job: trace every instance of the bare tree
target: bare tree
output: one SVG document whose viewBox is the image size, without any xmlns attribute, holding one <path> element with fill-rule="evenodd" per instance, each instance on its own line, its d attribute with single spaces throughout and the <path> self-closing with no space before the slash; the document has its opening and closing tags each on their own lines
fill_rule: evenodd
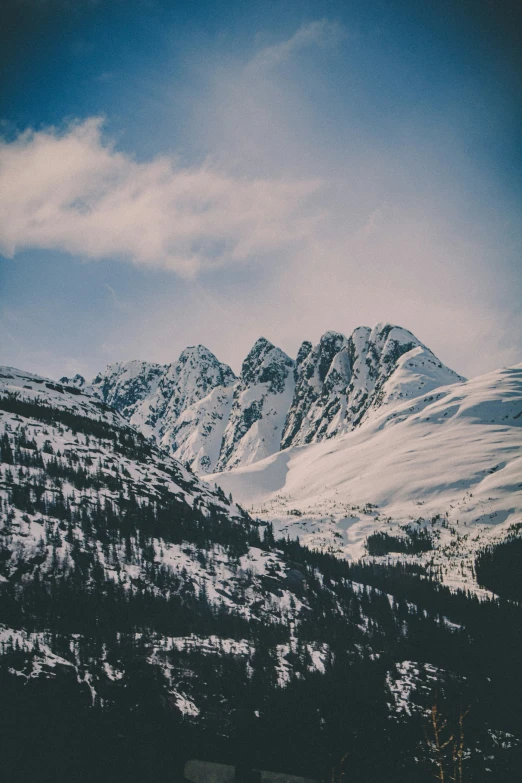
<svg viewBox="0 0 522 783">
<path fill-rule="evenodd" d="M 346 783 L 346 778 L 345 765 L 349 755 L 349 751 L 347 751 L 341 758 L 337 765 L 333 765 L 331 772 L 331 783 Z"/>
<path fill-rule="evenodd" d="M 452 728 L 448 718 L 442 715 L 436 700 L 430 709 L 429 724 L 429 730 L 425 731 L 426 741 L 430 756 L 436 767 L 435 778 L 442 783 L 464 783 L 465 738 L 464 727 L 464 721 L 469 712 L 469 708 L 464 710 L 462 705 Z"/>
</svg>

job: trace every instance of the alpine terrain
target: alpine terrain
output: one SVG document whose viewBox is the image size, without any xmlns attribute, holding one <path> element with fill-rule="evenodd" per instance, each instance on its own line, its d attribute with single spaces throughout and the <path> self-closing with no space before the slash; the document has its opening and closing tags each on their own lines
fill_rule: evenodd
<svg viewBox="0 0 522 783">
<path fill-rule="evenodd" d="M 303 342 L 295 361 L 262 337 L 249 352 L 238 377 L 202 345 L 185 349 L 177 362 L 166 366 L 138 361 L 111 365 L 89 384 L 80 376 L 58 382 L 10 367 L 0 368 L 0 652 L 2 765 L 6 781 L 179 780 L 187 757 L 333 780 L 421 782 L 460 769 L 461 781 L 517 781 L 522 762 L 522 675 L 516 654 L 522 641 L 522 593 L 516 567 L 521 531 L 522 365 L 466 381 L 444 365 L 410 333 L 396 326 L 356 329 L 350 337 L 328 331 L 316 346 Z"/>
<path fill-rule="evenodd" d="M 295 361 L 264 338 L 258 340 L 244 361 L 239 378 L 202 345 L 185 349 L 177 361 L 165 366 L 139 361 L 110 365 L 88 385 L 82 376 L 61 379 L 63 383 L 76 386 L 113 407 L 144 434 L 169 449 L 172 455 L 201 474 L 249 465 L 288 447 L 328 439 L 352 430 L 382 410 L 442 386 L 465 380 L 444 365 L 406 329 L 380 324 L 372 329 L 360 327 L 348 338 L 333 332 L 327 332 L 316 347 L 304 341 Z"/>
<path fill-rule="evenodd" d="M 424 564 L 442 581 L 451 586 L 479 590 L 490 585 L 479 579 L 475 563 L 477 551 L 510 537 L 522 527 L 522 364 L 467 381 L 433 389 L 408 400 L 385 404 L 369 413 L 361 426 L 335 439 L 309 445 L 289 448 L 249 467 L 211 477 L 259 518 L 271 520 L 277 532 L 299 538 L 305 543 L 353 560 L 370 555 L 389 561 L 390 557 Z M 411 537 L 425 541 L 420 549 L 413 544 Z"/>
</svg>

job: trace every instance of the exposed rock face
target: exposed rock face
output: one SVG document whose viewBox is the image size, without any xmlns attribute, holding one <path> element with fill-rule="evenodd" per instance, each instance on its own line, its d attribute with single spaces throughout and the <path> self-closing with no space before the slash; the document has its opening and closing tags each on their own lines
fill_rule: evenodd
<svg viewBox="0 0 522 783">
<path fill-rule="evenodd" d="M 294 362 L 282 351 L 264 338 L 259 338 L 243 363 L 240 379 L 235 387 L 230 417 L 224 433 L 220 456 L 216 467 L 219 471 L 241 465 L 248 465 L 278 451 L 284 422 L 294 392 L 294 380 L 293 376 Z"/>
<path fill-rule="evenodd" d="M 211 473 L 251 464 L 288 447 L 328 439 L 347 432 L 390 406 L 463 379 L 440 361 L 407 330 L 391 325 L 378 324 L 375 328 L 359 327 L 348 337 L 336 332 L 327 332 L 315 347 L 309 341 L 302 344 L 295 362 L 263 337 L 258 340 L 244 361 L 239 379 L 203 345 L 186 348 L 175 363 L 165 365 L 136 361 L 112 364 L 88 386 L 81 376 L 61 381 L 92 394 L 117 410 L 143 433 L 169 449 L 170 453 L 199 473 Z"/>
<path fill-rule="evenodd" d="M 407 330 L 391 325 L 379 324 L 373 328 L 358 327 L 348 339 L 338 333 L 327 332 L 316 347 L 304 342 L 299 352 L 295 372 L 296 390 L 286 421 L 280 448 L 314 442 L 333 437 L 353 429 L 385 406 L 418 396 L 435 388 L 463 380 L 460 376 L 445 366 Z"/>
<path fill-rule="evenodd" d="M 151 401 L 151 423 L 160 437 L 164 436 L 176 423 L 179 416 L 189 407 L 203 399 L 215 388 L 231 386 L 237 380 L 230 367 L 218 361 L 214 354 L 202 345 L 184 349 L 177 361 L 169 366 L 159 383 L 157 397 Z"/>
<path fill-rule="evenodd" d="M 73 378 L 69 378 L 65 376 L 60 379 L 60 383 L 80 389 L 83 389 L 86 385 L 86 381 L 84 377 L 80 374 L 76 374 Z"/>
<path fill-rule="evenodd" d="M 139 427 L 145 434 L 150 435 L 152 430 L 151 423 L 151 401 L 158 396 L 159 383 L 165 372 L 166 367 L 157 364 L 134 360 L 124 363 L 115 363 L 108 366 L 104 372 L 97 375 L 86 389 L 104 402 L 117 410 L 132 423 Z"/>
<path fill-rule="evenodd" d="M 351 368 L 349 357 L 345 350 L 349 341 L 343 335 L 335 332 L 327 332 L 314 348 L 308 341 L 303 343 L 298 353 L 294 374 L 295 382 L 295 391 L 292 403 L 287 415 L 280 447 L 285 448 L 295 443 L 305 443 L 311 441 L 329 418 L 333 418 L 338 411 L 341 397 L 349 381 Z"/>
</svg>

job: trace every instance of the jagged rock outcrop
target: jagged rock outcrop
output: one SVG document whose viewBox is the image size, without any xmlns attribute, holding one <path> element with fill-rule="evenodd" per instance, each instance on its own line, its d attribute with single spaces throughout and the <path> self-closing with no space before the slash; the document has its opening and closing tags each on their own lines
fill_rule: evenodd
<svg viewBox="0 0 522 783">
<path fill-rule="evenodd" d="M 60 378 L 60 382 L 69 386 L 72 386 L 79 389 L 83 389 L 86 385 L 86 381 L 84 377 L 79 373 L 71 378 L 65 376 Z"/>
<path fill-rule="evenodd" d="M 321 339 L 318 345 L 314 346 L 309 342 L 304 342 L 299 350 L 294 371 L 295 393 L 286 419 L 280 447 L 285 448 L 296 442 L 309 442 L 328 421 L 334 418 L 340 409 L 342 396 L 349 382 L 351 371 L 350 358 L 346 351 L 348 341 L 344 335 L 334 332 L 327 332 Z"/>
<path fill-rule="evenodd" d="M 155 416 L 156 422 L 161 418 L 165 421 L 159 428 L 160 434 L 165 432 L 168 427 L 189 407 L 205 397 L 215 388 L 230 386 L 236 382 L 236 377 L 229 366 L 218 361 L 214 354 L 202 345 L 190 347 L 182 352 L 177 362 L 170 365 L 159 383 L 158 391 L 161 396 L 156 403 Z"/>
<path fill-rule="evenodd" d="M 283 425 L 294 391 L 293 360 L 281 350 L 264 338 L 259 338 L 243 363 L 240 378 L 234 389 L 233 400 L 228 423 L 224 432 L 220 455 L 216 468 L 222 470 L 255 462 L 279 450 Z"/>
<path fill-rule="evenodd" d="M 419 396 L 436 388 L 463 380 L 458 374 L 446 367 L 412 334 L 403 328 L 387 324 L 379 324 L 373 328 L 358 327 L 348 339 L 338 333 L 327 332 L 316 347 L 312 347 L 310 343 L 303 343 L 298 355 L 295 372 L 295 394 L 286 420 L 280 448 L 323 440 L 349 431 L 386 406 Z"/>
<path fill-rule="evenodd" d="M 123 416 L 147 435 L 151 435 L 154 427 L 151 415 L 151 402 L 159 397 L 158 390 L 159 384 L 166 371 L 166 367 L 158 364 L 135 360 L 124 363 L 115 363 L 108 366 L 105 371 L 96 376 L 86 390 L 120 412 Z"/>
</svg>

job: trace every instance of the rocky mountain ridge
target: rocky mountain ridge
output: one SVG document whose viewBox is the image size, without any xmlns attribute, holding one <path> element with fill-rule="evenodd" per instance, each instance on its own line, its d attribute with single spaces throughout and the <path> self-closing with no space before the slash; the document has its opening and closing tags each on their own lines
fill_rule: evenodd
<svg viewBox="0 0 522 783">
<path fill-rule="evenodd" d="M 136 361 L 110 365 L 88 385 L 81 376 L 61 381 L 78 387 L 112 406 L 144 434 L 169 449 L 171 454 L 201 474 L 228 470 L 249 465 L 290 446 L 322 441 L 350 431 L 379 413 L 405 401 L 463 379 L 440 362 L 429 349 L 407 330 L 388 324 L 379 324 L 373 328 L 359 327 L 348 338 L 337 332 L 327 332 L 316 346 L 304 341 L 294 361 L 265 338 L 260 338 L 246 357 L 239 377 L 202 345 L 186 348 L 175 363 L 165 365 Z"/>
</svg>

